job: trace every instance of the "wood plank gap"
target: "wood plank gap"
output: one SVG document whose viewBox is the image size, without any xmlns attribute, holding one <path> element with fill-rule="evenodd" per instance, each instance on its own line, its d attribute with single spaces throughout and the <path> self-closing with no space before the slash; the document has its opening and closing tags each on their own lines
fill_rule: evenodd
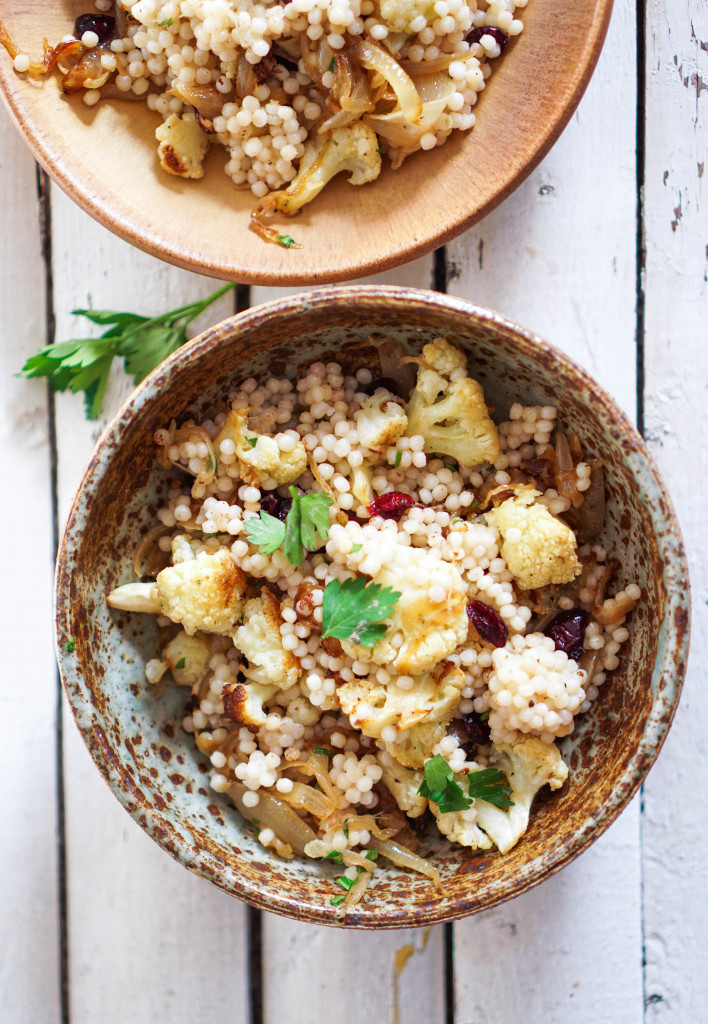
<svg viewBox="0 0 708 1024">
<path fill-rule="evenodd" d="M 645 283 L 646 259 L 644 193 L 646 153 L 646 0 L 637 0 L 636 9 L 637 39 L 636 62 L 637 85 L 636 114 L 636 197 L 637 222 L 636 245 L 636 420 L 639 433 L 644 434 L 645 345 Z"/>
<path fill-rule="evenodd" d="M 433 258 L 433 263 L 432 286 L 433 290 L 445 293 L 447 292 L 448 279 L 447 256 L 446 247 L 444 246 L 435 250 Z"/>
<path fill-rule="evenodd" d="M 248 285 L 237 283 L 234 295 L 234 313 L 238 314 L 250 308 L 252 304 L 251 299 L 251 289 Z"/>
<path fill-rule="evenodd" d="M 248 906 L 248 958 L 249 984 L 250 1024 L 263 1024 L 263 956 L 262 933 L 262 912 L 254 907 Z"/>
<path fill-rule="evenodd" d="M 59 949 L 60 1009 L 61 1024 L 70 1024 L 69 961 L 66 853 L 65 800 L 63 769 L 63 718 L 62 711 L 63 693 L 58 671 L 56 671 L 55 736 L 57 827 L 56 839 L 58 900 L 57 905 Z M 36 179 L 39 213 L 39 227 L 42 259 L 44 267 L 45 319 L 45 344 L 54 344 L 56 328 L 52 268 L 52 247 L 50 182 L 46 173 L 36 164 Z M 53 558 L 57 555 L 59 539 L 58 491 L 58 456 L 55 411 L 55 394 L 47 381 L 48 437 L 50 464 L 50 493 Z"/>
</svg>

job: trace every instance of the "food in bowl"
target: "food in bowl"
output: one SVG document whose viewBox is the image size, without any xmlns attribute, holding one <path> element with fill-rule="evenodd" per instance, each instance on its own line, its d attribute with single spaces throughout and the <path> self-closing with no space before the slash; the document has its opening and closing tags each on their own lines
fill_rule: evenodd
<svg viewBox="0 0 708 1024">
<path fill-rule="evenodd" d="M 188 179 L 202 178 L 204 159 L 212 143 L 224 147 L 229 157 L 224 169 L 238 188 L 249 189 L 260 202 L 252 214 L 252 226 L 263 238 L 292 248 L 297 242 L 264 222 L 272 212 L 293 216 L 337 174 L 347 171 L 351 183 L 359 186 L 378 178 L 384 157 L 397 169 L 409 154 L 443 145 L 453 132 L 470 130 L 476 121 L 473 108 L 497 58 L 524 26 L 515 14 L 528 0 L 294 0 L 278 3 L 243 0 L 96 0 L 96 12 L 78 16 L 73 33 L 36 61 L 20 50 L 0 24 L 0 38 L 12 56 L 16 71 L 35 76 L 59 68 L 64 92 L 80 92 L 90 107 L 103 97 L 142 99 L 163 119 L 156 130 L 160 163 L 166 172 Z"/>
<path fill-rule="evenodd" d="M 212 789 L 227 795 L 254 827 L 260 843 L 281 857 L 303 856 L 342 863 L 342 894 L 333 901 L 345 911 L 362 899 L 380 856 L 439 881 L 438 871 L 418 850 L 420 827 L 432 822 L 449 841 L 476 850 L 510 851 L 527 829 L 533 798 L 543 786 L 559 790 L 569 776 L 557 741 L 568 735 L 599 694 L 629 634 L 624 622 L 642 596 L 636 583 L 616 584 L 617 566 L 602 544 L 605 492 L 601 453 L 584 452 L 581 438 L 560 428 L 557 407 L 514 404 L 496 424 L 460 348 L 443 336 L 421 348 L 373 335 L 381 365 L 347 374 L 339 363 L 314 362 L 295 382 L 287 378 L 247 379 L 208 420 L 165 423 L 155 434 L 158 463 L 174 477 L 154 525 L 134 555 L 138 581 L 119 586 L 107 597 L 111 607 L 157 615 L 162 637 L 145 670 L 150 684 L 190 686 L 191 703 L 181 723 L 210 761 Z"/>
</svg>

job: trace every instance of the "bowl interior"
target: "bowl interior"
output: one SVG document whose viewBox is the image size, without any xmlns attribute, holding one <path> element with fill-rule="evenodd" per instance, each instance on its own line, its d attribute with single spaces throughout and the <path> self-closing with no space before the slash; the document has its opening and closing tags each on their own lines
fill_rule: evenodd
<svg viewBox="0 0 708 1024">
<path fill-rule="evenodd" d="M 373 186 L 354 189 L 341 174 L 298 218 L 276 221 L 303 246 L 296 250 L 262 242 L 249 229 L 249 213 L 256 201 L 250 192 L 238 191 L 222 171 L 227 157 L 222 147 L 213 147 L 203 181 L 183 181 L 159 170 L 154 133 L 160 119 L 141 102 L 103 101 L 89 109 L 79 96 L 62 96 L 56 76 L 34 83 L 15 74 L 6 52 L 0 46 L 0 87 L 15 121 L 35 155 L 58 184 L 90 214 L 128 241 L 169 261 L 216 276 L 263 284 L 309 284 L 346 279 L 399 264 L 432 249 L 480 218 L 509 193 L 545 154 L 567 123 L 595 67 L 609 20 L 613 0 L 589 0 L 582 4 L 568 4 L 563 0 L 535 0 L 520 12 L 525 28 L 499 61 L 477 107 L 478 123 L 470 133 L 455 133 L 443 147 L 410 157 L 396 173 L 386 169 Z M 85 0 L 65 0 L 49 5 L 38 0 L 30 0 L 2 17 L 19 46 L 38 56 L 45 36 L 54 43 L 72 29 L 74 18 L 85 9 Z"/>
<path fill-rule="evenodd" d="M 644 598 L 629 620 L 631 638 L 592 709 L 562 746 L 572 768 L 571 783 L 559 795 L 539 797 L 528 832 L 510 854 L 481 856 L 431 840 L 429 846 L 445 881 L 439 893 L 427 881 L 392 868 L 379 871 L 370 898 L 347 917 L 347 924 L 366 927 L 393 927 L 445 919 L 483 909 L 519 893 L 568 861 L 598 836 L 622 809 L 656 755 L 678 700 L 687 627 L 687 589 L 683 555 L 671 508 L 638 437 L 608 397 L 566 358 L 493 313 L 429 293 L 413 293 L 400 289 L 352 289 L 294 296 L 259 307 L 214 328 L 175 355 L 146 381 L 104 434 L 75 500 L 60 554 L 57 583 L 59 647 L 65 686 L 83 736 L 116 794 L 142 826 L 175 857 L 230 892 L 272 910 L 310 921 L 334 923 L 335 868 L 301 860 L 285 862 L 267 854 L 228 799 L 209 790 L 206 762 L 179 725 L 189 691 L 170 687 L 161 695 L 144 681 L 143 663 L 155 654 L 156 635 L 152 619 L 108 611 L 106 591 L 132 579 L 132 555 L 142 535 L 154 524 L 156 507 L 170 475 L 154 466 L 153 430 L 189 413 L 215 412 L 233 386 L 249 375 L 293 375 L 295 368 L 319 358 L 379 370 L 367 338 L 373 329 L 401 339 L 414 351 L 443 332 L 463 345 L 497 419 L 504 418 L 512 402 L 559 405 L 562 426 L 579 434 L 589 455 L 605 459 L 608 497 L 607 544 L 620 563 L 619 580 L 640 583 Z M 74 654 L 64 652 L 68 639 L 76 641 Z"/>
</svg>

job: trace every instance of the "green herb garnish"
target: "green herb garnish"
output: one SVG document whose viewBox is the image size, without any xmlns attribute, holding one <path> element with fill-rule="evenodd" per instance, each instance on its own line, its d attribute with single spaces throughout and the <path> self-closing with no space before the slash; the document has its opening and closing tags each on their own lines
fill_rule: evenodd
<svg viewBox="0 0 708 1024">
<path fill-rule="evenodd" d="M 480 721 L 485 722 L 487 722 L 489 718 L 490 714 L 490 709 L 488 708 L 483 712 L 479 715 Z"/>
<path fill-rule="evenodd" d="M 367 851 L 366 855 L 366 859 L 373 861 L 377 860 L 379 853 L 378 848 L 373 847 Z"/>
<path fill-rule="evenodd" d="M 250 447 L 252 447 L 252 448 L 256 446 L 258 441 L 258 437 L 253 437 L 251 438 L 246 438 L 246 440 Z"/>
<path fill-rule="evenodd" d="M 343 859 L 342 852 L 337 850 L 332 850 L 322 859 L 327 859 L 332 860 L 338 863 L 342 863 Z"/>
<path fill-rule="evenodd" d="M 100 414 L 113 360 L 117 357 L 123 358 L 126 370 L 137 384 L 168 356 L 187 341 L 187 327 L 205 310 L 235 285 L 227 284 L 204 299 L 152 318 L 124 312 L 79 309 L 72 312 L 108 329 L 99 338 L 81 338 L 48 345 L 27 360 L 19 375 L 25 378 L 48 378 L 54 391 L 84 392 L 86 412 L 89 419 L 96 419 Z"/>
<path fill-rule="evenodd" d="M 172 25 L 173 24 L 173 20 L 174 19 L 170 18 L 168 19 L 158 23 L 158 27 L 168 27 Z"/>
<path fill-rule="evenodd" d="M 313 750 L 314 753 L 319 754 L 323 754 L 329 758 L 334 758 L 334 752 L 326 748 L 320 747 L 315 747 Z"/>
<path fill-rule="evenodd" d="M 453 463 L 445 462 L 444 465 L 446 468 L 453 472 L 457 472 L 458 471 L 458 467 L 456 463 Z"/>
<path fill-rule="evenodd" d="M 183 657 L 176 663 L 175 668 L 178 669 L 183 669 L 185 666 L 185 661 L 186 661 L 185 657 Z"/>
<path fill-rule="evenodd" d="M 511 792 L 506 775 L 497 768 L 487 768 L 469 773 L 467 777 L 468 789 L 468 797 L 454 779 L 454 775 L 449 765 L 439 753 L 425 763 L 424 770 L 424 780 L 419 788 L 418 793 L 433 802 L 437 803 L 441 813 L 465 810 L 470 807 L 473 799 L 481 799 L 501 809 L 512 806 Z"/>
<path fill-rule="evenodd" d="M 339 905 L 343 902 L 346 897 L 344 894 L 331 898 L 330 903 L 335 906 Z"/>
<path fill-rule="evenodd" d="M 66 643 L 65 648 L 66 653 L 74 653 L 76 645 L 75 641 L 72 639 Z"/>
<path fill-rule="evenodd" d="M 349 837 L 349 820 L 347 820 L 343 823 L 342 829 L 346 838 L 348 839 Z"/>
<path fill-rule="evenodd" d="M 466 797 L 461 788 L 454 780 L 454 774 L 448 763 L 441 755 L 437 754 L 426 762 L 424 766 L 424 779 L 417 791 L 420 795 L 437 804 L 441 813 L 465 810 L 471 806 L 471 800 Z"/>
<path fill-rule="evenodd" d="M 348 640 L 363 647 L 373 647 L 386 634 L 386 626 L 383 621 L 390 615 L 401 594 L 389 587 L 384 589 L 378 584 L 367 582 L 365 577 L 361 576 L 341 583 L 338 579 L 331 580 L 324 589 L 322 608 L 322 638 L 332 637 L 342 640 Z"/>
<path fill-rule="evenodd" d="M 362 549 L 362 545 L 360 544 L 356 544 L 354 545 L 353 545 L 350 553 L 355 553 Z"/>
<path fill-rule="evenodd" d="M 399 468 L 401 464 L 403 452 L 400 450 L 396 452 L 395 464 L 395 468 Z"/>
<path fill-rule="evenodd" d="M 276 234 L 276 239 L 282 246 L 287 248 L 294 247 L 299 247 L 292 236 L 285 234 Z"/>
<path fill-rule="evenodd" d="M 335 57 L 333 56 L 329 64 L 328 69 L 330 72 L 334 72 L 335 68 Z"/>
<path fill-rule="evenodd" d="M 263 554 L 270 554 L 282 545 L 285 535 L 285 523 L 273 516 L 261 510 L 258 518 L 254 516 L 246 520 L 245 527 L 246 535 L 251 542 L 257 545 Z"/>
<path fill-rule="evenodd" d="M 249 540 L 258 546 L 264 554 L 270 554 L 282 545 L 285 554 L 291 564 L 299 565 L 303 562 L 304 550 L 315 551 L 326 541 L 330 525 L 328 508 L 334 503 L 329 496 L 321 492 L 301 496 L 291 486 L 292 504 L 284 523 L 275 517 L 261 510 L 259 518 L 252 517 L 245 523 L 245 531 Z"/>
<path fill-rule="evenodd" d="M 355 882 L 354 880 L 347 877 L 348 876 L 343 875 L 336 878 L 335 881 L 343 888 L 348 891 L 354 886 Z"/>
<path fill-rule="evenodd" d="M 468 787 L 469 798 L 483 800 L 501 809 L 513 806 L 511 798 L 511 790 L 506 775 L 497 768 L 487 768 L 471 772 L 467 775 Z"/>
</svg>

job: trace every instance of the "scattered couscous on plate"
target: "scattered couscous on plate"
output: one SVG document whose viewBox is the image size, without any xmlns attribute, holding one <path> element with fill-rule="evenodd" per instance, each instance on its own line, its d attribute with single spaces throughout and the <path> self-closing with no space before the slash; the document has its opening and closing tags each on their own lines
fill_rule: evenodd
<svg viewBox="0 0 708 1024">
<path fill-rule="evenodd" d="M 603 545 L 605 486 L 601 452 L 587 453 L 556 407 L 512 404 L 506 420 L 495 422 L 460 348 L 441 337 L 411 356 L 401 343 L 375 335 L 380 377 L 365 366 L 348 376 L 337 362 L 315 362 L 296 380 L 247 378 L 210 420 L 166 423 L 154 433 L 158 463 L 173 476 L 167 499 L 135 555 L 136 582 L 127 582 L 108 595 L 111 607 L 156 615 L 161 637 L 145 674 L 158 691 L 165 683 L 192 688 L 182 725 L 211 762 L 211 787 L 227 795 L 253 826 L 261 844 L 281 857 L 303 856 L 340 863 L 342 894 L 331 901 L 345 911 L 362 899 L 380 856 L 439 881 L 438 871 L 418 850 L 422 831 L 435 826 L 450 841 L 472 849 L 509 851 L 527 829 L 533 797 L 544 786 L 557 791 L 569 777 L 558 743 L 598 696 L 629 634 L 625 621 L 642 596 L 636 583 L 616 581 L 617 565 Z"/>
</svg>

